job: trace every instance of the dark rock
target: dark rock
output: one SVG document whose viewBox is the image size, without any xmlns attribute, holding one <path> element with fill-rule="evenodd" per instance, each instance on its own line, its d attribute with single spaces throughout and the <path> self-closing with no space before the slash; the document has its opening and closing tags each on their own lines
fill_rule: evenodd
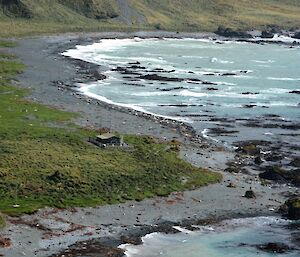
<svg viewBox="0 0 300 257">
<path fill-rule="evenodd" d="M 245 38 L 252 38 L 252 34 L 251 36 L 249 33 L 242 31 L 236 31 L 230 28 L 226 28 L 220 25 L 215 33 L 222 36 L 227 37 Z"/>
<path fill-rule="evenodd" d="M 138 65 L 142 64 L 138 61 L 134 62 L 127 63 L 130 65 Z"/>
<path fill-rule="evenodd" d="M 300 90 L 294 90 L 292 91 L 288 92 L 291 94 L 300 94 Z"/>
<path fill-rule="evenodd" d="M 271 32 L 265 30 L 263 31 L 262 32 L 261 37 L 264 38 L 273 38 L 274 36 L 275 35 Z"/>
<path fill-rule="evenodd" d="M 264 156 L 265 160 L 267 161 L 276 162 L 281 160 L 285 157 L 283 156 L 282 155 L 271 152 L 271 153 Z"/>
<path fill-rule="evenodd" d="M 255 157 L 254 162 L 255 164 L 259 165 L 263 163 L 263 162 L 260 156 L 256 156 L 258 157 Z"/>
<path fill-rule="evenodd" d="M 292 198 L 286 201 L 285 204 L 280 207 L 280 210 L 282 214 L 286 215 L 289 219 L 294 220 L 300 220 L 300 198 L 298 197 L 294 198 Z"/>
<path fill-rule="evenodd" d="M 266 171 L 260 174 L 259 175 L 260 178 L 263 179 L 271 180 L 284 183 L 286 180 L 284 173 L 285 171 L 279 167 L 273 166 L 267 166 L 265 169 Z"/>
<path fill-rule="evenodd" d="M 224 172 L 233 173 L 239 173 L 240 171 L 240 167 L 236 166 L 231 166 L 227 167 L 224 171 Z"/>
<path fill-rule="evenodd" d="M 217 85 L 217 84 L 212 82 L 206 81 L 202 81 L 202 84 L 207 85 Z M 217 90 L 219 89 L 214 89 Z"/>
<path fill-rule="evenodd" d="M 299 39 L 300 39 L 300 32 L 296 32 L 292 37 L 292 38 Z"/>
<path fill-rule="evenodd" d="M 122 235 L 120 239 L 122 240 L 123 244 L 139 245 L 142 244 L 142 240 L 141 237 L 137 236 L 128 236 Z"/>
<path fill-rule="evenodd" d="M 253 108 L 257 106 L 258 105 L 252 104 L 247 104 L 242 106 L 244 107 L 242 108 Z"/>
<path fill-rule="evenodd" d="M 209 130 L 209 134 L 219 135 L 232 134 L 239 132 L 237 131 L 231 130 L 227 130 L 223 128 L 210 128 Z"/>
<path fill-rule="evenodd" d="M 112 69 L 112 71 L 123 72 L 127 71 L 127 69 L 123 67 L 117 66 L 116 68 Z"/>
<path fill-rule="evenodd" d="M 100 72 L 96 70 L 95 69 L 92 73 L 93 78 L 97 80 L 104 80 L 108 77 L 105 75 L 100 73 Z"/>
<path fill-rule="evenodd" d="M 257 145 L 253 143 L 248 143 L 250 144 L 245 144 L 237 148 L 236 151 L 237 152 L 248 155 L 253 155 L 251 156 L 258 155 L 260 154 L 260 149 Z"/>
<path fill-rule="evenodd" d="M 167 77 L 162 76 L 155 74 L 148 74 L 146 75 L 140 76 L 139 79 L 151 80 L 158 81 L 164 81 L 177 82 L 181 82 L 185 80 L 183 78 Z"/>
<path fill-rule="evenodd" d="M 298 167 L 299 169 L 300 165 L 300 157 L 295 157 L 290 163 L 291 166 Z"/>
<path fill-rule="evenodd" d="M 217 91 L 219 89 L 211 87 L 210 88 L 206 88 L 206 90 L 211 91 Z"/>
<path fill-rule="evenodd" d="M 164 92 L 165 92 L 177 90 L 181 90 L 186 88 L 182 87 L 173 87 L 171 88 L 167 88 L 157 89 Z"/>
<path fill-rule="evenodd" d="M 268 243 L 260 245 L 257 245 L 257 249 L 267 252 L 274 253 L 281 253 L 279 254 L 286 253 L 287 251 L 294 250 L 291 248 L 287 245 L 283 243 L 279 243 L 275 242 L 277 243 Z"/>
<path fill-rule="evenodd" d="M 219 74 L 222 76 L 234 76 L 238 74 L 233 73 L 228 73 L 230 72 L 226 73 Z"/>
<path fill-rule="evenodd" d="M 246 190 L 244 197 L 251 199 L 252 198 L 256 198 L 256 196 L 253 190 L 248 190 L 247 192 Z"/>
<path fill-rule="evenodd" d="M 243 95 L 256 95 L 260 93 L 245 92 L 241 93 Z"/>
<path fill-rule="evenodd" d="M 130 69 L 147 69 L 145 67 L 137 65 L 132 65 L 126 68 Z"/>
<path fill-rule="evenodd" d="M 271 24 L 267 26 L 267 31 L 269 31 L 274 34 L 276 33 L 279 34 L 277 33 L 282 33 L 282 29 L 277 25 L 273 24 Z"/>
</svg>

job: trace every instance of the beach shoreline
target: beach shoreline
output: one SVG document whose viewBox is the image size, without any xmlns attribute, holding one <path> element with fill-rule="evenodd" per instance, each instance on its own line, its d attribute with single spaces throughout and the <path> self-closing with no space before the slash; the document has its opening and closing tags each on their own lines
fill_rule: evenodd
<svg viewBox="0 0 300 257">
<path fill-rule="evenodd" d="M 18 76 L 18 80 L 15 84 L 23 88 L 28 88 L 32 90 L 27 99 L 68 111 L 81 113 L 79 117 L 74 120 L 77 125 L 94 129 L 107 128 L 121 133 L 153 136 L 165 140 L 175 139 L 182 142 L 181 157 L 196 166 L 208 168 L 222 173 L 224 177 L 222 182 L 195 190 L 181 193 L 175 192 L 168 197 L 159 197 L 152 199 L 147 199 L 140 202 L 132 201 L 122 204 L 113 205 L 94 208 L 73 208 L 62 210 L 45 208 L 32 215 L 25 215 L 20 218 L 8 217 L 8 225 L 2 233 L 6 235 L 12 239 L 12 247 L 4 250 L 4 256 L 13 257 L 24 255 L 29 256 L 61 256 L 68 253 L 67 247 L 74 245 L 74 254 L 80 254 L 79 248 L 86 248 L 89 244 L 109 250 L 120 244 L 124 243 L 125 237 L 139 238 L 148 233 L 157 231 L 171 232 L 174 225 L 188 226 L 200 223 L 215 222 L 226 219 L 259 216 L 274 216 L 277 209 L 290 196 L 296 194 L 298 189 L 290 186 L 277 184 L 269 185 L 262 185 L 257 176 L 240 173 L 236 174 L 223 172 L 229 162 L 235 159 L 235 153 L 231 150 L 201 137 L 196 138 L 192 128 L 186 124 L 165 119 L 120 107 L 112 106 L 80 94 L 72 85 L 91 81 L 101 74 L 101 67 L 65 57 L 59 54 L 78 45 L 90 44 L 104 38 L 113 38 L 156 37 L 160 38 L 167 37 L 181 38 L 185 37 L 202 38 L 212 37 L 219 38 L 217 35 L 209 33 L 144 32 L 122 33 L 116 32 L 106 33 L 74 34 L 67 34 L 56 36 L 29 38 L 18 40 L 19 45 L 11 51 L 19 57 L 26 66 L 24 73 Z M 244 198 L 245 191 L 251 189 L 256 193 L 257 197 L 253 199 Z M 228 187 L 231 182 L 236 188 Z M 29 238 L 33 238 L 28 245 Z"/>
</svg>

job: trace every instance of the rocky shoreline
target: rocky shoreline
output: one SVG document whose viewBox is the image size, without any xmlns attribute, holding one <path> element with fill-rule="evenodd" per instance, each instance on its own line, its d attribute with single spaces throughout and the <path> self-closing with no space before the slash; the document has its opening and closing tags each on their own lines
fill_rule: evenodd
<svg viewBox="0 0 300 257">
<path fill-rule="evenodd" d="M 299 189 L 288 184 L 289 180 L 285 180 L 280 184 L 262 184 L 257 174 L 249 172 L 249 162 L 258 162 L 262 157 L 258 152 L 261 146 L 256 142 L 242 143 L 236 148 L 240 150 L 235 152 L 219 144 L 196 135 L 192 127 L 184 123 L 116 106 L 112 106 L 80 94 L 74 84 L 104 79 L 103 71 L 107 68 L 61 56 L 60 53 L 79 44 L 90 44 L 102 38 L 163 37 L 172 37 L 176 38 L 191 37 L 197 38 L 218 37 L 213 34 L 160 32 L 114 33 L 96 34 L 73 34 L 50 37 L 21 39 L 17 48 L 13 50 L 27 67 L 24 73 L 19 76 L 18 86 L 33 89 L 29 99 L 69 111 L 79 112 L 81 116 L 75 121 L 78 125 L 93 128 L 109 128 L 123 133 L 146 134 L 168 140 L 175 139 L 182 141 L 181 157 L 194 165 L 205 167 L 221 172 L 224 176 L 222 183 L 183 193 L 176 192 L 165 198 L 147 199 L 141 202 L 129 202 L 124 204 L 91 208 L 73 208 L 68 210 L 44 209 L 33 215 L 25 215 L 18 219 L 8 217 L 8 227 L 1 233 L 11 239 L 12 247 L 3 249 L 3 255 L 9 257 L 22 256 L 82 256 L 83 254 L 91 256 L 123 256 L 124 252 L 117 247 L 124 243 L 138 244 L 144 235 L 154 232 L 175 233 L 174 225 L 192 229 L 192 225 L 200 225 L 214 223 L 225 219 L 258 216 L 275 216 L 275 212 L 289 197 L 299 195 Z M 252 199 L 245 197 L 245 192 L 250 189 L 255 193 L 256 197 Z"/>
</svg>

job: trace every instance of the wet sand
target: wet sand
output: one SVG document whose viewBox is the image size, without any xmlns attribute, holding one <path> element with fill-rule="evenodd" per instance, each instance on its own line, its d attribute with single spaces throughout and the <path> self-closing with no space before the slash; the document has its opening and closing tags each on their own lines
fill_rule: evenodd
<svg viewBox="0 0 300 257">
<path fill-rule="evenodd" d="M 257 174 L 231 173 L 225 173 L 226 163 L 234 159 L 235 153 L 201 137 L 193 138 L 193 132 L 188 126 L 157 118 L 145 116 L 140 113 L 107 105 L 79 94 L 75 90 L 70 90 L 70 86 L 77 82 L 84 82 L 93 79 L 87 70 L 96 69 L 100 71 L 106 67 L 96 67 L 87 65 L 85 69 L 83 64 L 61 56 L 61 52 L 78 44 L 89 44 L 102 38 L 120 38 L 137 36 L 144 37 L 202 37 L 213 36 L 209 34 L 198 34 L 156 33 L 144 32 L 128 34 L 115 32 L 98 34 L 68 34 L 50 37 L 34 38 L 29 38 L 18 40 L 19 46 L 12 50 L 26 66 L 25 72 L 19 76 L 17 86 L 33 89 L 28 99 L 65 110 L 80 113 L 80 117 L 75 120 L 78 125 L 96 128 L 107 127 L 122 133 L 145 134 L 167 139 L 176 138 L 182 142 L 181 156 L 195 166 L 206 167 L 220 172 L 225 176 L 222 183 L 183 193 L 174 193 L 166 198 L 159 197 L 138 202 L 132 201 L 123 204 L 104 206 L 93 208 L 73 208 L 66 210 L 50 209 L 46 208 L 33 215 L 24 215 L 19 218 L 8 218 L 8 225 L 0 234 L 12 239 L 12 247 L 0 249 L 0 253 L 7 257 L 26 256 L 67 256 L 68 252 L 64 252 L 69 246 L 77 243 L 77 249 L 72 256 L 78 256 L 86 250 L 91 242 L 99 247 L 105 245 L 111 250 L 110 246 L 114 246 L 122 243 L 121 236 L 133 231 L 137 235 L 156 229 L 158 224 L 182 223 L 193 224 L 201 220 L 216 220 L 237 217 L 243 217 L 269 215 L 276 215 L 275 211 L 286 200 L 287 196 L 299 193 L 297 188 L 285 185 L 261 185 Z M 256 199 L 248 199 L 243 196 L 250 186 L 257 195 Z M 227 187 L 231 181 L 235 188 Z M 86 240 L 84 244 L 78 243 Z"/>
</svg>

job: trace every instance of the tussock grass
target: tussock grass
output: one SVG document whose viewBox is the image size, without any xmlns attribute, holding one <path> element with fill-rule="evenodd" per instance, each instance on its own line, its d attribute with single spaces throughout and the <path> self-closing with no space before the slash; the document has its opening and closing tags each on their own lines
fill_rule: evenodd
<svg viewBox="0 0 300 257">
<path fill-rule="evenodd" d="M 91 206 L 123 202 L 130 199 L 140 200 L 158 195 L 165 196 L 172 192 L 195 188 L 212 183 L 218 182 L 221 178 L 219 174 L 203 169 L 196 168 L 182 160 L 178 156 L 178 146 L 175 142 L 162 143 L 153 138 L 125 135 L 125 141 L 133 147 L 129 149 L 100 149 L 86 142 L 89 136 L 95 136 L 97 132 L 77 127 L 71 122 L 75 114 L 49 108 L 39 104 L 28 102 L 22 98 L 27 92 L 11 85 L 10 80 L 24 68 L 17 60 L 6 60 L 0 60 L 0 200 L 0 211 L 7 214 L 16 215 L 23 213 L 31 213 L 44 206 L 62 207 L 73 206 Z"/>
</svg>

